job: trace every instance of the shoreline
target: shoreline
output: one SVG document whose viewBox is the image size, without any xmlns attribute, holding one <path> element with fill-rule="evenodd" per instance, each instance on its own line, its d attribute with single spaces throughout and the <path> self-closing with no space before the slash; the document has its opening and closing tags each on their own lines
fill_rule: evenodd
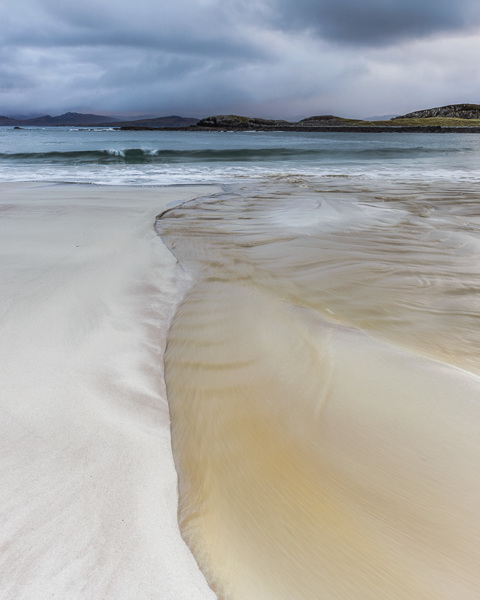
<svg viewBox="0 0 480 600">
<path fill-rule="evenodd" d="M 480 133 L 480 127 L 460 127 L 438 126 L 334 126 L 288 127 L 240 127 L 236 128 L 210 127 L 196 127 L 162 128 L 135 126 L 112 127 L 112 129 L 120 131 L 167 131 L 204 132 L 287 132 L 314 133 L 328 132 L 333 133 Z"/>
<path fill-rule="evenodd" d="M 288 132 L 311 133 L 422 133 L 480 133 L 480 126 L 443 126 L 439 125 L 423 126 L 414 125 L 408 126 L 386 125 L 378 126 L 352 125 L 322 126 L 271 126 L 215 127 L 199 126 L 177 127 L 159 127 L 128 125 L 123 126 L 86 124 L 73 126 L 79 129 L 101 129 L 117 131 L 147 131 L 166 132 L 179 131 L 196 133 L 201 132 Z M 18 130 L 31 129 L 32 126 L 0 126 L 6 129 Z M 55 125 L 48 128 L 55 129 L 71 129 L 73 125 Z"/>
</svg>

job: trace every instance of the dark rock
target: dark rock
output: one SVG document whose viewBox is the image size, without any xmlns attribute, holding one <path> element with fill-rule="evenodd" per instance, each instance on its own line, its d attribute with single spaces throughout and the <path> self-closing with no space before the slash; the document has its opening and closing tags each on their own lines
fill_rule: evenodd
<svg viewBox="0 0 480 600">
<path fill-rule="evenodd" d="M 215 129 L 229 129 L 236 130 L 247 129 L 252 130 L 256 129 L 261 130 L 267 130 L 271 129 L 278 130 L 304 129 L 307 130 L 314 127 L 344 125 L 351 124 L 355 124 L 356 120 L 346 119 L 332 115 L 315 116 L 309 117 L 298 122 L 291 122 L 283 120 L 274 120 L 268 119 L 247 117 L 235 115 L 215 115 L 201 120 L 197 123 L 197 127 L 201 127 Z"/>
<path fill-rule="evenodd" d="M 214 116 L 210 116 L 197 122 L 197 127 L 228 129 L 252 129 L 259 128 L 264 129 L 270 127 L 287 126 L 292 124 L 283 120 L 271 120 L 259 118 L 253 118 L 235 115 L 218 115 Z"/>
<path fill-rule="evenodd" d="M 476 104 L 453 104 L 455 105 L 450 105 L 417 111 L 396 117 L 391 120 L 410 118 L 421 118 L 442 117 L 468 119 L 480 119 L 480 105 Z"/>
<path fill-rule="evenodd" d="M 340 125 L 344 125 L 351 120 L 346 119 L 333 115 L 323 115 L 319 116 L 313 116 L 303 119 L 299 121 L 298 125 L 311 126 L 316 126 L 327 125 L 331 126 Z M 354 122 L 353 120 L 350 121 Z"/>
</svg>

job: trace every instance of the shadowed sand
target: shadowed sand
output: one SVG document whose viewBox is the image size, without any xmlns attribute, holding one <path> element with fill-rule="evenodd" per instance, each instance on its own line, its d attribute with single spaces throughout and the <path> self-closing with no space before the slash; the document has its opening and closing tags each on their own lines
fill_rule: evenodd
<svg viewBox="0 0 480 600">
<path fill-rule="evenodd" d="M 41 600 L 52 597 L 73 600 L 161 598 L 171 600 L 214 597 L 178 532 L 177 516 L 177 482 L 171 452 L 168 410 L 163 379 L 163 352 L 168 323 L 183 284 L 176 262 L 153 230 L 155 215 L 169 202 L 180 202 L 206 192 L 207 187 L 123 188 L 72 185 L 1 184 L 0 191 L 0 371 L 1 391 L 0 414 L 0 597 L 5 600 Z"/>
</svg>

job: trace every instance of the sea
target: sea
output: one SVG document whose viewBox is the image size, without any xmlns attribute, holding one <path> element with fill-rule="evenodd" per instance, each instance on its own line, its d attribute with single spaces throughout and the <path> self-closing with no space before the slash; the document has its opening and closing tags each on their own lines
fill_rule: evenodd
<svg viewBox="0 0 480 600">
<path fill-rule="evenodd" d="M 227 132 L 132 131 L 59 127 L 16 129 L 2 126 L 0 140 L 0 181 L 66 181 L 98 184 L 141 185 L 174 185 L 202 182 L 229 183 L 246 178 L 260 179 L 291 176 L 298 176 L 321 181 L 327 178 L 344 177 L 360 182 L 387 181 L 477 181 L 480 174 L 479 156 L 480 138 L 474 134 L 371 133 Z"/>
<path fill-rule="evenodd" d="M 209 584 L 220 599 L 257 600 L 478 599 L 480 548 L 479 478 L 480 434 L 480 136 L 473 134 L 401 133 L 130 131 L 96 128 L 1 128 L 0 133 L 0 181 L 54 185 L 62 183 L 135 189 L 212 184 L 215 191 L 162 210 L 152 226 L 185 275 L 185 284 L 168 336 L 164 370 L 170 409 L 173 454 L 178 476 L 180 530 Z"/>
</svg>

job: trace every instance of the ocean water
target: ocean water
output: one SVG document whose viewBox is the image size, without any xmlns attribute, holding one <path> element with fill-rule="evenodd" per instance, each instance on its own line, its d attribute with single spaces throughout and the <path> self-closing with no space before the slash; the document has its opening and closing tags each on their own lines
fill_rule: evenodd
<svg viewBox="0 0 480 600">
<path fill-rule="evenodd" d="M 132 186 L 157 186 L 208 183 L 220 185 L 223 191 L 169 207 L 156 217 L 155 230 L 179 263 L 188 284 L 169 331 L 164 371 L 170 408 L 173 454 L 179 479 L 179 527 L 213 591 L 224 599 L 477 599 L 479 592 L 480 529 L 478 464 L 480 459 L 480 136 L 464 134 L 431 134 L 120 132 L 111 130 L 17 129 L 0 129 L 0 181 L 61 182 Z"/>
<path fill-rule="evenodd" d="M 462 181 L 477 181 L 480 174 L 478 155 L 480 148 L 480 137 L 473 134 L 390 134 L 247 132 L 191 132 L 117 131 L 105 129 L 33 128 L 19 130 L 3 127 L 0 131 L 0 180 L 26 180 L 87 182 L 100 184 L 155 185 L 228 181 L 232 178 L 259 178 L 292 175 L 315 177 L 353 177 L 365 180 L 392 178 L 421 180 L 428 178 Z"/>
</svg>

